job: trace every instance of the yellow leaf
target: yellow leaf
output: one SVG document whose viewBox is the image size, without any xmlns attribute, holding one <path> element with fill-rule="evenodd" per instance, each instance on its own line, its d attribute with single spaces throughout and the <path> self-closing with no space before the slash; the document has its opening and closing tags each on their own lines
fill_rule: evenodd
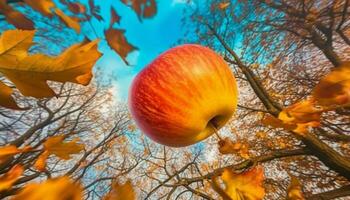
<svg viewBox="0 0 350 200">
<path fill-rule="evenodd" d="M 287 200 L 305 200 L 304 195 L 303 197 L 302 187 L 299 181 L 296 177 L 292 176 L 291 177 L 291 182 L 287 190 Z"/>
<path fill-rule="evenodd" d="M 92 67 L 101 55 L 97 50 L 97 40 L 91 42 L 85 41 L 70 47 L 57 57 L 52 57 L 41 54 L 28 55 L 27 51 L 32 44 L 32 39 L 34 35 L 34 31 L 30 31 L 10 30 L 3 33 L 0 38 L 0 72 L 8 78 L 24 96 L 32 96 L 38 98 L 55 96 L 54 91 L 48 86 L 47 81 L 70 82 L 86 85 L 88 84 L 92 76 Z"/>
<path fill-rule="evenodd" d="M 263 186 L 264 175 L 263 168 L 257 167 L 248 171 L 238 174 L 234 173 L 231 169 L 225 169 L 221 177 L 224 183 L 225 187 L 225 193 L 233 200 L 262 200 L 265 194 L 265 190 Z"/>
<path fill-rule="evenodd" d="M 274 127 L 275 128 L 282 128 L 286 130 L 292 130 L 298 127 L 296 126 L 298 125 L 292 124 L 288 124 L 283 122 L 283 121 L 268 114 L 266 115 L 265 115 L 262 121 L 262 124 Z"/>
<path fill-rule="evenodd" d="M 44 151 L 38 158 L 35 162 L 33 166 L 38 170 L 42 172 L 46 170 L 46 161 L 49 156 L 49 152 L 48 151 Z"/>
<path fill-rule="evenodd" d="M 41 200 L 45 199 L 50 200 L 82 200 L 82 192 L 83 194 L 82 188 L 80 184 L 74 182 L 64 175 L 63 177 L 46 180 L 45 182 L 39 183 L 30 183 L 25 186 L 12 200 Z"/>
<path fill-rule="evenodd" d="M 234 154 L 238 153 L 241 157 L 248 159 L 250 156 L 249 157 L 249 152 L 248 145 L 244 143 L 240 142 L 234 142 L 229 139 L 230 138 L 226 138 L 222 140 L 221 140 L 218 142 L 219 146 L 219 152 L 223 154 Z"/>
<path fill-rule="evenodd" d="M 340 67 L 334 68 L 331 72 L 321 79 L 312 92 L 313 96 L 321 106 L 346 106 L 350 105 L 350 62 L 344 62 Z"/>
<path fill-rule="evenodd" d="M 24 15 L 20 12 L 14 9 L 9 5 L 7 4 L 7 0 L 0 0 L 0 13 L 4 15 L 7 22 L 15 26 L 16 28 L 26 30 L 34 30 L 34 23 Z"/>
<path fill-rule="evenodd" d="M 128 63 L 126 59 L 126 58 L 129 53 L 135 50 L 137 50 L 137 48 L 135 47 L 127 41 L 126 37 L 124 36 L 125 30 L 121 29 L 113 29 L 112 27 L 105 31 L 105 36 L 108 44 L 123 60 L 127 65 Z"/>
<path fill-rule="evenodd" d="M 0 80 L 0 106 L 1 106 L 12 109 L 22 110 L 24 108 L 20 108 L 16 103 L 13 97 L 11 96 L 13 92 L 12 88 L 9 87 L 2 82 Z"/>
<path fill-rule="evenodd" d="M 58 15 L 60 19 L 64 24 L 65 22 L 65 25 L 73 29 L 79 34 L 80 32 L 80 26 L 79 21 L 75 18 L 68 16 L 62 11 L 59 9 L 55 9 L 56 16 L 57 15 Z"/>
<path fill-rule="evenodd" d="M 130 180 L 123 184 L 119 184 L 118 182 L 113 183 L 112 186 L 111 191 L 102 199 L 107 200 L 134 200 L 136 199 L 134 190 L 132 186 L 131 182 Z"/>
<path fill-rule="evenodd" d="M 53 154 L 62 159 L 66 160 L 70 159 L 71 154 L 77 154 L 84 149 L 84 145 L 83 144 L 79 144 L 77 143 L 77 139 L 75 139 L 69 142 L 64 142 L 64 136 L 62 135 L 58 135 L 60 136 L 54 136 L 47 139 L 44 143 L 44 148 L 49 154 Z"/>
<path fill-rule="evenodd" d="M 34 9 L 35 10 L 36 10 L 42 14 L 46 16 L 51 17 L 52 15 L 51 8 L 54 8 L 55 6 L 54 2 L 51 0 L 24 0 L 24 2 Z"/>
<path fill-rule="evenodd" d="M 7 190 L 11 188 L 12 186 L 18 179 L 22 174 L 24 170 L 24 168 L 20 165 L 14 165 L 7 173 L 0 177 L 0 191 Z"/>
</svg>

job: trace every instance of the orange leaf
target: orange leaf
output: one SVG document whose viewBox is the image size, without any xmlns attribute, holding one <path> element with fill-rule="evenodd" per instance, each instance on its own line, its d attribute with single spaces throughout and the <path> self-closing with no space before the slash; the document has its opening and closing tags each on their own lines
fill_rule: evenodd
<svg viewBox="0 0 350 200">
<path fill-rule="evenodd" d="M 230 4 L 230 2 L 221 2 L 221 4 L 220 2 L 218 6 L 220 10 L 223 10 L 227 8 Z"/>
<path fill-rule="evenodd" d="M 55 9 L 55 12 L 63 23 L 67 26 L 73 29 L 79 34 L 80 32 L 80 27 L 79 20 L 75 18 L 68 16 L 62 11 L 59 9 Z"/>
<path fill-rule="evenodd" d="M 60 136 L 54 136 L 47 139 L 44 143 L 44 148 L 49 154 L 53 154 L 62 159 L 66 160 L 70 159 L 71 154 L 76 154 L 80 153 L 80 151 L 84 150 L 84 146 L 83 144 L 79 144 L 77 143 L 77 139 L 73 139 L 72 141 L 68 142 L 64 142 L 64 136 L 62 135 L 58 135 Z"/>
<path fill-rule="evenodd" d="M 7 4 L 7 0 L 0 0 L 0 13 L 4 15 L 7 22 L 15 26 L 16 28 L 26 30 L 34 30 L 34 23 L 28 18 L 20 12 L 14 9 L 9 5 Z"/>
<path fill-rule="evenodd" d="M 45 151 L 41 154 L 40 155 L 36 161 L 35 160 L 34 166 L 36 169 L 42 172 L 46 170 L 46 161 L 49 156 L 49 152 L 47 151 Z"/>
<path fill-rule="evenodd" d="M 13 97 L 11 96 L 13 92 L 12 88 L 9 87 L 2 82 L 0 80 L 0 106 L 1 106 L 12 109 L 21 110 L 24 108 L 20 108 L 16 103 Z"/>
<path fill-rule="evenodd" d="M 115 52 L 119 54 L 125 63 L 128 64 L 126 58 L 129 53 L 135 50 L 137 50 L 137 48 L 130 44 L 127 40 L 125 36 L 124 37 L 125 30 L 121 29 L 113 29 L 112 27 L 105 31 L 105 36 L 108 44 Z"/>
<path fill-rule="evenodd" d="M 113 183 L 112 186 L 111 191 L 102 199 L 107 200 L 134 200 L 136 199 L 134 190 L 132 186 L 131 182 L 130 180 L 123 184 L 119 184 L 118 182 Z"/>
<path fill-rule="evenodd" d="M 234 154 L 238 153 L 241 157 L 248 159 L 250 156 L 249 157 L 249 152 L 248 145 L 244 143 L 239 142 L 235 142 L 235 143 L 228 138 L 224 138 L 226 139 L 221 140 L 218 142 L 219 146 L 219 152 L 223 154 Z"/>
<path fill-rule="evenodd" d="M 24 147 L 23 149 L 19 149 L 14 145 L 7 145 L 9 146 L 0 147 L 0 163 L 4 162 L 9 158 L 12 156 L 13 156 L 20 153 L 30 151 L 31 149 L 31 147 L 29 146 Z"/>
<path fill-rule="evenodd" d="M 275 128 L 282 128 L 286 130 L 292 130 L 298 127 L 296 126 L 298 125 L 292 124 L 288 124 L 283 122 L 283 121 L 268 114 L 266 115 L 265 115 L 262 121 L 262 124 L 274 127 Z"/>
<path fill-rule="evenodd" d="M 110 26 L 111 28 L 114 23 L 118 23 L 119 25 L 120 21 L 121 18 L 113 7 L 111 7 L 111 15 Z"/>
<path fill-rule="evenodd" d="M 22 174 L 24 170 L 24 168 L 20 165 L 14 165 L 7 173 L 0 177 L 0 191 L 2 191 L 10 189 L 12 186 L 19 178 Z"/>
<path fill-rule="evenodd" d="M 45 182 L 39 183 L 30 183 L 24 186 L 24 188 L 11 200 L 39 200 L 43 199 L 58 200 L 66 199 L 73 200 L 82 200 L 82 195 L 83 191 L 81 185 L 72 181 L 68 177 L 64 176 L 63 177 L 46 180 Z"/>
<path fill-rule="evenodd" d="M 265 194 L 265 190 L 263 186 L 264 175 L 263 168 L 257 167 L 242 173 L 236 174 L 231 170 L 226 168 L 223 173 L 221 177 L 224 183 L 225 187 L 225 191 L 226 195 L 230 197 L 233 200 L 262 200 Z"/>
<path fill-rule="evenodd" d="M 305 200 L 302 190 L 302 187 L 299 181 L 296 177 L 292 176 L 291 177 L 291 181 L 289 187 L 288 185 L 287 194 L 287 200 Z"/>
<path fill-rule="evenodd" d="M 97 40 L 90 42 L 86 41 L 72 46 L 67 49 L 61 54 L 59 56 L 53 57 L 41 54 L 28 55 L 28 50 L 32 44 L 32 40 L 34 35 L 34 31 L 9 30 L 1 34 L 0 41 L 0 72 L 12 82 L 23 95 L 28 96 L 32 96 L 38 98 L 55 96 L 54 91 L 47 85 L 47 80 L 62 82 L 70 82 L 87 85 L 91 79 L 92 75 L 91 71 L 94 64 L 101 55 L 97 50 Z"/>
<path fill-rule="evenodd" d="M 293 123 L 291 124 L 303 123 L 314 122 L 312 121 L 320 122 L 322 112 L 324 112 L 324 110 L 320 108 L 316 107 L 315 102 L 313 99 L 309 99 L 301 101 L 300 101 L 287 107 L 280 112 L 278 118 L 284 122 L 285 123 Z"/>
<path fill-rule="evenodd" d="M 53 16 L 52 13 L 51 8 L 53 8 L 55 7 L 55 3 L 51 0 L 25 0 L 23 1 L 35 10 L 48 17 L 52 17 Z"/>
<path fill-rule="evenodd" d="M 321 106 L 346 106 L 350 105 L 350 62 L 344 62 L 340 67 L 334 68 L 331 72 L 321 79 L 312 92 L 313 96 Z"/>
</svg>

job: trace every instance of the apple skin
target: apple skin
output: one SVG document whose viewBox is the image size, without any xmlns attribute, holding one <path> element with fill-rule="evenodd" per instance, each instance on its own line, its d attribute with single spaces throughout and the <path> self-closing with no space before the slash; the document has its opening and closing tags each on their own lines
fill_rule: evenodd
<svg viewBox="0 0 350 200">
<path fill-rule="evenodd" d="M 236 81 L 231 70 L 223 58 L 210 49 L 199 45 L 191 44 L 180 45 L 165 52 L 158 57 L 138 74 L 133 81 L 129 94 L 129 106 L 132 116 L 140 130 L 153 140 L 161 144 L 174 147 L 181 147 L 190 145 L 198 142 L 208 137 L 214 133 L 216 129 L 220 129 L 232 117 L 237 105 L 237 98 L 238 94 Z"/>
</svg>

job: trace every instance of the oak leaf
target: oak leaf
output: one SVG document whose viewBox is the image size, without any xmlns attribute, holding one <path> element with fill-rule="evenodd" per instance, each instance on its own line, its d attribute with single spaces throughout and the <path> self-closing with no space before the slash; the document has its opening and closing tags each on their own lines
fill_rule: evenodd
<svg viewBox="0 0 350 200">
<path fill-rule="evenodd" d="M 126 183 L 122 184 L 120 184 L 117 182 L 112 183 L 111 190 L 103 199 L 104 200 L 135 200 L 136 198 L 136 196 L 132 185 L 130 180 L 129 179 Z"/>
<path fill-rule="evenodd" d="M 39 200 L 43 199 L 58 200 L 66 199 L 73 200 L 82 200 L 83 191 L 81 185 L 72 181 L 68 177 L 64 176 L 59 178 L 49 179 L 44 182 L 40 183 L 30 183 L 25 186 L 18 194 L 14 196 L 12 200 L 24 200 L 22 199 L 31 200 Z"/>
<path fill-rule="evenodd" d="M 53 15 L 51 9 L 55 7 L 56 7 L 54 2 L 51 0 L 24 0 L 24 2 L 35 10 L 48 17 L 52 17 Z"/>
<path fill-rule="evenodd" d="M 350 62 L 344 62 L 342 65 L 334 69 L 324 77 L 320 81 L 315 87 L 312 93 L 313 96 L 321 106 L 350 106 Z"/>
<path fill-rule="evenodd" d="M 55 95 L 54 91 L 48 86 L 47 82 L 48 80 L 60 82 L 71 82 L 86 85 L 90 82 L 92 75 L 91 69 L 101 54 L 97 49 L 98 40 L 90 42 L 86 41 L 73 45 L 57 56 L 53 57 L 42 54 L 29 55 L 28 50 L 33 43 L 32 40 L 34 35 L 34 31 L 9 30 L 4 32 L 0 37 L 0 72 L 12 82 L 23 95 L 39 98 L 46 97 L 51 97 Z"/>
<path fill-rule="evenodd" d="M 7 0 L 0 0 L 0 13 L 4 15 L 7 22 L 19 29 L 28 30 L 34 30 L 34 23 L 22 13 L 14 9 L 9 5 L 7 4 Z"/>
<path fill-rule="evenodd" d="M 263 186 L 264 175 L 263 168 L 259 167 L 254 168 L 247 171 L 239 174 L 235 173 L 230 169 L 226 168 L 223 172 L 221 178 L 223 180 L 225 187 L 224 194 L 220 194 L 225 196 L 227 195 L 230 199 L 235 200 L 259 200 L 263 199 L 265 194 L 265 190 Z M 214 190 L 222 190 L 214 180 L 214 186 L 215 184 Z"/>
<path fill-rule="evenodd" d="M 23 173 L 24 169 L 21 165 L 15 165 L 5 174 L 0 177 L 0 191 L 2 191 L 10 189 L 12 186 L 19 178 Z"/>
<path fill-rule="evenodd" d="M 305 200 L 302 190 L 302 187 L 299 181 L 296 177 L 292 176 L 291 177 L 291 181 L 289 187 L 288 185 L 287 194 L 287 200 Z"/>
<path fill-rule="evenodd" d="M 135 50 L 137 50 L 137 48 L 128 42 L 125 36 L 124 37 L 125 30 L 121 29 L 113 29 L 111 26 L 106 32 L 105 30 L 105 35 L 108 45 L 118 54 L 119 54 L 125 63 L 128 64 L 126 58 L 129 53 Z"/>
</svg>

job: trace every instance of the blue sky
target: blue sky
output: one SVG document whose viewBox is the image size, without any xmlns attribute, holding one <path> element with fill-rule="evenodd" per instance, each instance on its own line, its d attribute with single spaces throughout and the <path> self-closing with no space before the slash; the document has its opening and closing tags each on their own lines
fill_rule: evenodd
<svg viewBox="0 0 350 200">
<path fill-rule="evenodd" d="M 161 1 L 157 1 L 158 10 L 157 15 L 150 19 L 146 19 L 141 22 L 138 19 L 135 13 L 128 7 L 122 4 L 118 1 L 114 1 L 113 5 L 122 17 L 120 26 L 114 26 L 116 27 L 126 29 L 126 37 L 128 38 L 129 42 L 138 47 L 139 50 L 132 53 L 128 56 L 128 61 L 133 66 L 127 66 L 115 52 L 109 48 L 105 41 L 101 41 L 99 46 L 100 50 L 104 55 L 97 63 L 97 67 L 102 69 L 102 74 L 98 74 L 104 78 L 108 77 L 112 78 L 113 90 L 115 90 L 115 95 L 118 101 L 127 101 L 128 90 L 132 80 L 136 74 L 161 53 L 172 46 L 182 37 L 184 32 L 181 26 L 182 10 L 186 5 L 184 0 L 163 0 Z M 107 20 L 109 17 L 109 4 L 106 0 L 105 4 L 101 4 L 101 12 Z M 93 21 L 93 26 L 98 30 L 102 30 L 107 23 L 102 24 L 96 21 Z M 91 30 L 89 34 L 93 34 Z"/>
</svg>

